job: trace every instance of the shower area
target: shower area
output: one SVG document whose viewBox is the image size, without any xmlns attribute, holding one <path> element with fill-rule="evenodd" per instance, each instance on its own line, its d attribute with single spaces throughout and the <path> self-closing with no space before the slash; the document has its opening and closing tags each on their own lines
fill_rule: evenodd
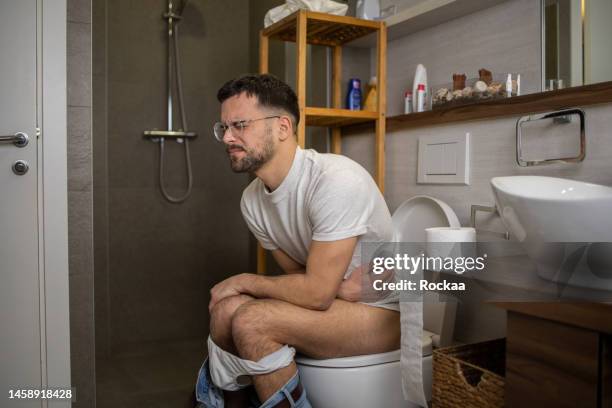
<svg viewBox="0 0 612 408">
<path fill-rule="evenodd" d="M 248 175 L 231 173 L 223 147 L 214 140 L 211 127 L 220 115 L 215 91 L 228 79 L 257 69 L 256 35 L 265 11 L 280 1 L 226 0 L 222 2 L 205 0 L 92 0 L 92 17 L 93 227 L 94 249 L 95 371 L 96 406 L 100 408 L 143 407 L 188 407 L 198 368 L 206 354 L 205 341 L 208 334 L 208 313 L 209 289 L 217 282 L 231 275 L 254 270 L 253 242 L 240 214 L 239 204 L 242 191 L 250 180 Z M 78 367 L 74 367 L 73 376 L 79 376 Z"/>
</svg>

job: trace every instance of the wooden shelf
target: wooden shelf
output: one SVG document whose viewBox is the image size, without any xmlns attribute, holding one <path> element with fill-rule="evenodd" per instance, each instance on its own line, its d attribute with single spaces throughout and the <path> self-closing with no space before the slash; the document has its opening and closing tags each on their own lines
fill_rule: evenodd
<svg viewBox="0 0 612 408">
<path fill-rule="evenodd" d="M 376 32 L 380 26 L 379 22 L 358 19 L 353 17 L 338 16 L 309 11 L 299 11 L 277 22 L 263 30 L 262 34 L 271 39 L 279 40 L 289 42 L 296 42 L 296 30 L 299 13 L 305 14 L 307 21 L 307 25 L 306 42 L 309 44 L 331 46 L 338 46 Z"/>
<path fill-rule="evenodd" d="M 525 115 L 533 113 L 558 110 L 575 107 L 586 106 L 604 103 L 612 103 L 612 81 L 594 84 L 538 93 L 480 103 L 439 109 L 418 113 L 405 114 L 388 117 L 386 121 L 386 130 L 390 131 L 476 120 L 484 120 L 507 116 Z M 362 123 L 352 126 L 351 130 L 372 130 L 372 125 Z"/>
<path fill-rule="evenodd" d="M 367 122 L 372 122 L 378 119 L 378 112 L 360 110 L 358 111 L 343 109 L 322 108 L 312 107 L 306 107 L 305 111 L 306 121 L 306 125 L 311 126 L 334 127 L 339 127 Z"/>
</svg>

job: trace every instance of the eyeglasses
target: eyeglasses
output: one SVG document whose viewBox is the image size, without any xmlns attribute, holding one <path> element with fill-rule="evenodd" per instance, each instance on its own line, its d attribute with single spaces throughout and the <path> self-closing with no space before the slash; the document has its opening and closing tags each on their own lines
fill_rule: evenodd
<svg viewBox="0 0 612 408">
<path fill-rule="evenodd" d="M 228 129 L 231 129 L 233 135 L 236 136 L 241 137 L 243 133 L 245 128 L 249 126 L 250 123 L 257 121 L 274 118 L 280 118 L 281 116 L 277 115 L 275 116 L 271 116 L 254 119 L 235 121 L 228 124 L 221 122 L 216 122 L 213 127 L 214 136 L 218 142 L 223 142 L 223 138 Z"/>
</svg>

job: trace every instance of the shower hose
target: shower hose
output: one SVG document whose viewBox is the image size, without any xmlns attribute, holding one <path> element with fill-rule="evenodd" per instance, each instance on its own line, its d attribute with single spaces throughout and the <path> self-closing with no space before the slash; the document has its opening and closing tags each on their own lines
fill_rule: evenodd
<svg viewBox="0 0 612 408">
<path fill-rule="evenodd" d="M 182 196 L 176 197 L 171 196 L 167 191 L 165 186 L 164 171 L 165 138 L 161 137 L 159 140 L 160 151 L 159 178 L 160 188 L 163 196 L 168 201 L 172 203 L 182 203 L 189 197 L 192 191 L 193 179 L 188 137 L 183 139 L 188 180 L 187 190 Z M 179 109 L 181 118 L 182 128 L 184 130 L 188 129 L 186 116 L 184 106 L 184 102 L 181 71 L 180 66 L 180 62 L 179 43 L 178 39 L 179 35 L 179 27 L 177 23 L 174 27 L 174 34 L 172 35 L 174 42 L 174 62 L 176 74 L 176 83 L 179 102 Z M 172 52 L 169 50 L 169 62 L 168 66 L 169 72 L 168 79 L 171 84 L 172 78 Z M 172 48 L 170 41 L 168 46 Z M 169 86 L 169 92 L 171 92 L 171 86 Z"/>
</svg>

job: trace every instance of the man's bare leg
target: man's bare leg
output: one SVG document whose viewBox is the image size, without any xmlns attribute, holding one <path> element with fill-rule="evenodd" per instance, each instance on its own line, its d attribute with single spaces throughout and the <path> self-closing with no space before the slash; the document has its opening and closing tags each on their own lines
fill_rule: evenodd
<svg viewBox="0 0 612 408">
<path fill-rule="evenodd" d="M 327 311 L 315 311 L 296 306 L 286 302 L 270 299 L 260 299 L 244 303 L 233 314 L 231 331 L 234 343 L 241 357 L 250 360 L 256 361 L 288 344 L 309 357 L 322 359 L 384 352 L 399 349 L 400 341 L 399 312 L 336 299 Z M 260 401 L 265 401 L 283 386 L 296 372 L 297 366 L 293 363 L 287 367 L 265 375 L 252 376 Z"/>
<path fill-rule="evenodd" d="M 246 295 L 227 297 L 216 304 L 211 313 L 210 328 L 210 334 L 213 341 L 221 348 L 237 356 L 238 352 L 234 344 L 231 331 L 231 322 L 236 310 L 241 306 L 255 299 L 253 297 Z M 242 408 L 249 405 L 249 398 L 247 389 L 232 392 L 224 390 L 224 397 L 227 408 Z"/>
</svg>

